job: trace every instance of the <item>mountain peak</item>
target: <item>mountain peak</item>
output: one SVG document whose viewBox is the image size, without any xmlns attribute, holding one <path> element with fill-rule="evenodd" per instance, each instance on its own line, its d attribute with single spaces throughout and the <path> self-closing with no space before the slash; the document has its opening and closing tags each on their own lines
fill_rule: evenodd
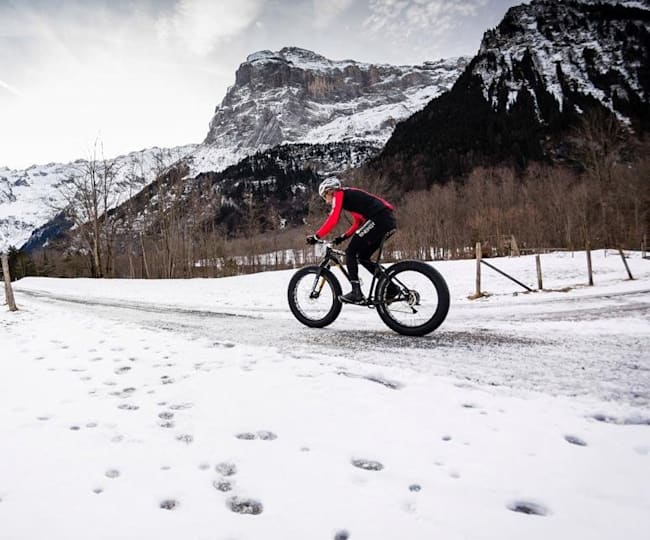
<svg viewBox="0 0 650 540">
<path fill-rule="evenodd" d="M 278 51 L 264 50 L 258 51 L 247 56 L 245 64 L 259 65 L 271 63 L 272 64 L 285 64 L 289 67 L 311 71 L 327 71 L 335 69 L 343 69 L 347 66 L 352 65 L 363 65 L 353 60 L 347 60 L 337 61 L 331 60 L 322 55 L 310 50 L 294 46 L 287 46 Z"/>
<path fill-rule="evenodd" d="M 377 146 L 385 142 L 398 122 L 426 105 L 429 100 L 449 89 L 467 63 L 467 59 L 455 58 L 450 61 L 441 60 L 419 66 L 394 66 L 386 64 L 371 64 L 349 60 L 331 60 L 315 52 L 297 47 L 284 47 L 278 51 L 264 50 L 250 54 L 237 70 L 235 80 L 213 116 L 207 136 L 196 160 L 194 172 L 218 170 L 227 165 L 220 149 L 231 149 L 227 156 L 240 158 L 255 152 L 281 144 L 298 143 L 314 144 L 347 141 L 370 141 Z"/>
</svg>

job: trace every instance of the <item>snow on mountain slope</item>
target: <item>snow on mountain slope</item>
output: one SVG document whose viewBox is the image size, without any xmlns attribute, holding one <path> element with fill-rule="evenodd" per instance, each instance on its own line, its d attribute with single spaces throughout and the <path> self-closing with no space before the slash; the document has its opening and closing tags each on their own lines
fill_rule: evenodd
<svg viewBox="0 0 650 540">
<path fill-rule="evenodd" d="M 301 143 L 315 144 L 342 143 L 380 147 L 388 138 L 397 123 L 423 107 L 434 97 L 449 89 L 467 64 L 468 58 L 458 58 L 425 63 L 421 66 L 398 66 L 366 64 L 352 60 L 333 61 L 307 50 L 291 47 L 278 52 L 262 51 L 250 55 L 237 71 L 235 82 L 217 108 L 204 143 L 163 150 L 156 148 L 119 157 L 119 203 L 154 179 L 155 156 L 165 154 L 164 167 L 182 158 L 189 168 L 189 176 L 193 177 L 203 172 L 218 172 L 257 152 L 282 144 Z M 0 250 L 25 244 L 33 230 L 51 220 L 64 205 L 59 187 L 84 161 L 67 164 L 51 164 L 18 171 L 0 168 Z M 138 180 L 129 188 L 129 180 Z"/>
<path fill-rule="evenodd" d="M 255 152 L 281 144 L 300 143 L 318 144 L 351 141 L 361 141 L 381 146 L 390 136 L 396 124 L 423 107 L 432 99 L 450 88 L 469 61 L 463 57 L 426 63 L 420 66 L 373 65 L 352 60 L 333 61 L 308 50 L 290 47 L 277 52 L 262 51 L 249 55 L 237 70 L 235 83 L 229 90 L 212 118 L 206 139 L 191 156 L 190 165 L 191 174 L 220 170 Z"/>
<path fill-rule="evenodd" d="M 34 230 L 56 216 L 66 205 L 61 187 L 72 177 L 80 174 L 86 161 L 78 160 L 67 164 L 52 163 L 44 165 L 34 165 L 24 170 L 14 170 L 0 167 L 0 251 L 4 251 L 11 246 L 20 247 L 27 241 Z M 195 144 L 167 149 L 162 149 L 155 147 L 115 158 L 118 172 L 115 181 L 115 205 L 124 202 L 130 194 L 134 194 L 154 179 L 156 172 L 175 162 L 194 149 Z"/>
<path fill-rule="evenodd" d="M 500 25 L 485 34 L 472 72 L 482 78 L 484 96 L 495 108 L 502 106 L 509 108 L 517 98 L 522 87 L 529 88 L 537 101 L 542 87 L 554 97 L 560 109 L 576 102 L 575 95 L 588 96 L 607 107 L 625 122 L 629 124 L 630 113 L 622 103 L 647 103 L 650 96 L 647 77 L 648 47 L 647 42 L 650 29 L 650 3 L 637 1 L 595 1 L 577 0 L 562 2 L 537 0 L 511 8 Z M 538 111 L 543 119 L 544 114 L 537 103 Z"/>
</svg>

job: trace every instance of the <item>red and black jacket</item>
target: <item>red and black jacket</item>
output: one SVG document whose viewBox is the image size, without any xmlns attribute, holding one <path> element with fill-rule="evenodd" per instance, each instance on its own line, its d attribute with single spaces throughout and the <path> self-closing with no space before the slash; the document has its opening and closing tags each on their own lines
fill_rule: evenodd
<svg viewBox="0 0 650 540">
<path fill-rule="evenodd" d="M 393 211 L 394 207 L 389 203 L 381 198 L 356 188 L 342 188 L 334 193 L 332 201 L 332 209 L 327 219 L 316 233 L 317 238 L 322 238 L 332 231 L 337 224 L 342 210 L 349 211 L 353 218 L 353 222 L 349 229 L 344 233 L 346 237 L 351 236 L 364 222 L 385 211 Z"/>
</svg>

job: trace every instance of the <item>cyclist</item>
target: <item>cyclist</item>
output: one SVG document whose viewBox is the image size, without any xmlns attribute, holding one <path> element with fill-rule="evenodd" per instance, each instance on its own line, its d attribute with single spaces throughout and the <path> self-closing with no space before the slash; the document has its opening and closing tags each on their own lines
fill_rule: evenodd
<svg viewBox="0 0 650 540">
<path fill-rule="evenodd" d="M 396 225 L 393 213 L 394 207 L 384 199 L 356 188 L 343 187 L 339 178 L 329 177 L 322 181 L 319 187 L 319 195 L 332 207 L 327 219 L 315 234 L 307 236 L 306 240 L 308 244 L 312 245 L 332 231 L 337 224 L 342 210 L 350 211 L 354 222 L 343 234 L 336 237 L 333 242 L 337 245 L 352 237 L 345 251 L 347 267 L 352 287 L 350 292 L 339 297 L 340 302 L 357 304 L 363 303 L 365 299 L 360 286 L 358 271 L 359 262 L 372 274 L 377 270 L 378 264 L 370 260 L 371 255 L 378 249 L 385 235 L 396 231 Z M 399 293 L 399 288 L 391 282 L 387 291 L 387 298 L 395 298 Z"/>
</svg>

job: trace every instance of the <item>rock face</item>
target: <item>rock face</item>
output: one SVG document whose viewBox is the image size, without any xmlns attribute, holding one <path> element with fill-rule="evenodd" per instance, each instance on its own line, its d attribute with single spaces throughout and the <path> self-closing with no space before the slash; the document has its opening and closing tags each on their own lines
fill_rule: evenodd
<svg viewBox="0 0 650 540">
<path fill-rule="evenodd" d="M 587 111 L 594 109 L 611 113 L 638 133 L 650 131 L 650 2 L 619 0 L 615 2 L 534 0 L 528 4 L 511 8 L 496 29 L 486 32 L 478 54 L 457 81 L 451 91 L 435 99 L 424 109 L 398 125 L 373 167 L 389 176 L 392 182 L 406 182 L 405 188 L 421 188 L 467 172 L 477 165 L 511 162 L 523 165 L 530 160 L 561 157 L 563 138 Z"/>
<path fill-rule="evenodd" d="M 139 178 L 139 188 L 143 188 L 155 178 L 152 170 L 160 170 L 160 161 L 153 162 L 152 156 L 165 155 L 165 167 L 180 159 L 192 179 L 203 173 L 221 179 L 218 173 L 254 154 L 281 145 L 285 146 L 277 153 L 290 163 L 311 156 L 302 166 L 313 168 L 317 164 L 320 172 L 336 172 L 359 163 L 378 153 L 398 122 L 425 106 L 428 101 L 450 88 L 469 61 L 465 58 L 437 61 L 418 66 L 398 66 L 365 64 L 351 60 L 331 61 L 311 51 L 290 47 L 277 52 L 263 51 L 249 55 L 236 72 L 234 85 L 229 88 L 221 104 L 217 107 L 204 143 L 173 149 L 152 149 L 122 157 L 119 170 L 126 175 L 117 182 L 124 190 L 116 194 L 116 201 L 121 202 L 134 186 L 125 176 Z M 60 219 L 48 223 L 64 205 L 58 188 L 81 166 L 77 164 L 36 166 L 23 171 L 0 169 L 0 250 L 11 245 L 21 247 L 35 230 L 35 236 L 27 245 L 31 248 L 38 248 L 67 227 Z M 300 177 L 302 173 L 292 165 L 290 169 Z M 298 143 L 293 157 L 290 145 Z"/>
<path fill-rule="evenodd" d="M 249 55 L 236 72 L 234 83 L 215 112 L 205 141 L 197 150 L 190 165 L 193 173 L 218 171 L 248 155 L 280 144 L 303 143 L 317 144 L 347 142 L 362 142 L 382 146 L 390 136 L 396 124 L 425 106 L 427 102 L 450 88 L 467 64 L 466 57 L 427 63 L 421 66 L 400 66 L 365 64 L 351 60 L 333 61 L 308 50 L 291 47 L 276 52 L 262 51 Z"/>
<path fill-rule="evenodd" d="M 567 109 L 579 110 L 596 102 L 613 112 L 624 122 L 646 130 L 650 127 L 647 109 L 650 92 L 650 3 L 637 1 L 564 1 L 537 0 L 511 9 L 497 28 L 485 34 L 479 53 L 472 63 L 471 72 L 482 79 L 483 95 L 494 108 L 504 110 L 512 106 L 523 89 L 527 89 L 534 98 L 536 112 L 544 123 L 552 123 L 554 115 Z"/>
</svg>

